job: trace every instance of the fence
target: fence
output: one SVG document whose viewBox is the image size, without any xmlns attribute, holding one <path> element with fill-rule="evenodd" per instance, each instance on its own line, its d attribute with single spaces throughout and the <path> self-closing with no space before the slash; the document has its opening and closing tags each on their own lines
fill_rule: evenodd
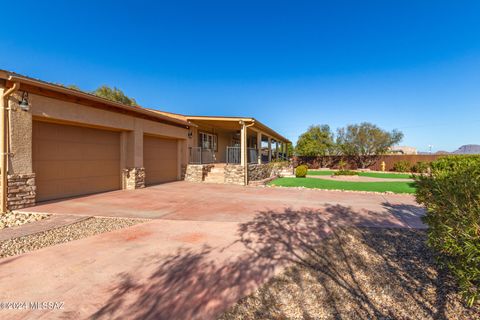
<svg viewBox="0 0 480 320">
<path fill-rule="evenodd" d="M 214 151 L 210 149 L 204 149 L 200 147 L 191 147 L 189 150 L 190 155 L 189 158 L 189 163 L 194 164 L 207 164 L 215 162 L 215 160 Z"/>
<path fill-rule="evenodd" d="M 338 168 L 341 161 L 345 162 L 347 169 L 358 169 L 356 163 L 351 157 L 341 156 L 326 156 L 322 157 L 308 156 L 297 156 L 293 158 L 294 165 L 306 164 L 309 168 L 316 169 L 324 167 L 333 168 Z M 373 165 L 369 166 L 368 169 L 379 171 L 381 170 L 381 164 L 384 160 L 386 167 L 385 171 L 392 171 L 393 169 L 394 163 L 401 161 L 408 161 L 412 166 L 418 162 L 430 162 L 446 155 L 383 155 L 378 158 Z"/>
<path fill-rule="evenodd" d="M 240 164 L 241 162 L 241 151 L 240 147 L 233 147 L 227 146 L 226 149 L 226 162 L 230 164 Z M 257 161 L 257 149 L 253 148 L 247 148 L 247 162 L 250 163 L 256 163 Z"/>
</svg>

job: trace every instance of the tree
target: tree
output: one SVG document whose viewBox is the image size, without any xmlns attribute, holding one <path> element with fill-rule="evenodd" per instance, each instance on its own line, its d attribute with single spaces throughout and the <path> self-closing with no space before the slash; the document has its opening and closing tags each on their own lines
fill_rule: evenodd
<svg viewBox="0 0 480 320">
<path fill-rule="evenodd" d="M 106 85 L 104 85 L 97 88 L 94 92 L 93 90 L 92 94 L 114 101 L 124 104 L 132 106 L 136 106 L 137 104 L 134 98 L 129 97 L 125 95 L 123 91 L 117 88 L 116 87 L 112 88 Z"/>
<path fill-rule="evenodd" d="M 308 128 L 308 130 L 299 137 L 295 150 L 298 155 L 305 156 L 324 156 L 328 154 L 330 149 L 334 144 L 333 138 L 333 134 L 330 129 L 329 125 L 313 125 Z"/>
<path fill-rule="evenodd" d="M 387 153 L 388 149 L 399 142 L 403 139 L 403 133 L 397 130 L 394 130 L 390 132 L 386 131 L 371 123 L 364 122 L 360 124 L 350 125 L 345 128 L 341 128 L 337 130 L 337 144 L 343 155 L 350 156 L 356 163 L 358 167 L 365 168 L 375 163 L 381 155 Z"/>
<path fill-rule="evenodd" d="M 295 151 L 292 143 L 288 142 L 286 146 L 287 150 L 286 150 L 289 156 L 291 157 L 294 153 Z"/>
<path fill-rule="evenodd" d="M 67 85 L 66 88 L 73 89 L 73 90 L 82 91 L 77 85 L 71 84 L 69 85 Z"/>
</svg>

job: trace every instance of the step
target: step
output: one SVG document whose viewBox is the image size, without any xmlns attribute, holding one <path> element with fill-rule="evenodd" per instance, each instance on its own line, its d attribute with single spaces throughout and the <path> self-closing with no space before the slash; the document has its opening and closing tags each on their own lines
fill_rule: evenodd
<svg viewBox="0 0 480 320">
<path fill-rule="evenodd" d="M 207 179 L 207 178 L 203 181 L 206 183 L 215 183 L 222 184 L 224 183 L 224 179 L 223 178 L 221 179 Z"/>
</svg>

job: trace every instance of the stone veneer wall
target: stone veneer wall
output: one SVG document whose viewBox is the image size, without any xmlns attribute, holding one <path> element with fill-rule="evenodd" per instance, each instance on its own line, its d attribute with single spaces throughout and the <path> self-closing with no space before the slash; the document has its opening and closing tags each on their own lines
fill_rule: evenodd
<svg viewBox="0 0 480 320">
<path fill-rule="evenodd" d="M 293 166 L 277 165 L 273 163 L 269 164 L 248 164 L 248 180 L 249 184 L 261 184 L 262 181 L 266 182 L 270 180 L 279 176 L 287 176 L 293 174 Z"/>
<path fill-rule="evenodd" d="M 7 206 L 8 210 L 13 210 L 33 206 L 35 205 L 36 188 L 35 183 L 35 173 L 29 174 L 16 174 L 7 176 Z"/>
<path fill-rule="evenodd" d="M 228 164 L 225 167 L 225 183 L 228 184 L 234 184 L 243 185 L 245 184 L 244 177 L 245 173 L 244 168 L 242 165 L 238 165 Z"/>
<path fill-rule="evenodd" d="M 140 189 L 145 187 L 145 168 L 127 168 L 122 171 L 124 172 L 123 173 L 124 189 L 131 190 L 136 189 Z"/>
<path fill-rule="evenodd" d="M 271 166 L 267 164 L 249 164 L 248 167 L 248 180 L 250 181 L 254 181 L 263 180 L 271 177 L 272 171 L 272 166 Z"/>
<path fill-rule="evenodd" d="M 204 181 L 205 177 L 210 170 L 214 166 L 210 164 L 190 164 L 186 166 L 184 175 L 183 179 L 186 181 L 195 182 L 200 182 Z"/>
</svg>

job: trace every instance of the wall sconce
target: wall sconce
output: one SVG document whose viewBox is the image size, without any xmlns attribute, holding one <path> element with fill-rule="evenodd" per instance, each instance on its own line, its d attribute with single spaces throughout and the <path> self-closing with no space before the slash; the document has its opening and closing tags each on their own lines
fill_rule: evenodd
<svg viewBox="0 0 480 320">
<path fill-rule="evenodd" d="M 191 130 L 189 130 L 188 134 L 188 138 L 192 138 L 193 134 Z"/>
<path fill-rule="evenodd" d="M 29 111 L 30 108 L 29 103 L 28 96 L 28 92 L 24 91 L 22 95 L 22 98 L 19 104 L 20 109 L 24 111 Z"/>
</svg>

